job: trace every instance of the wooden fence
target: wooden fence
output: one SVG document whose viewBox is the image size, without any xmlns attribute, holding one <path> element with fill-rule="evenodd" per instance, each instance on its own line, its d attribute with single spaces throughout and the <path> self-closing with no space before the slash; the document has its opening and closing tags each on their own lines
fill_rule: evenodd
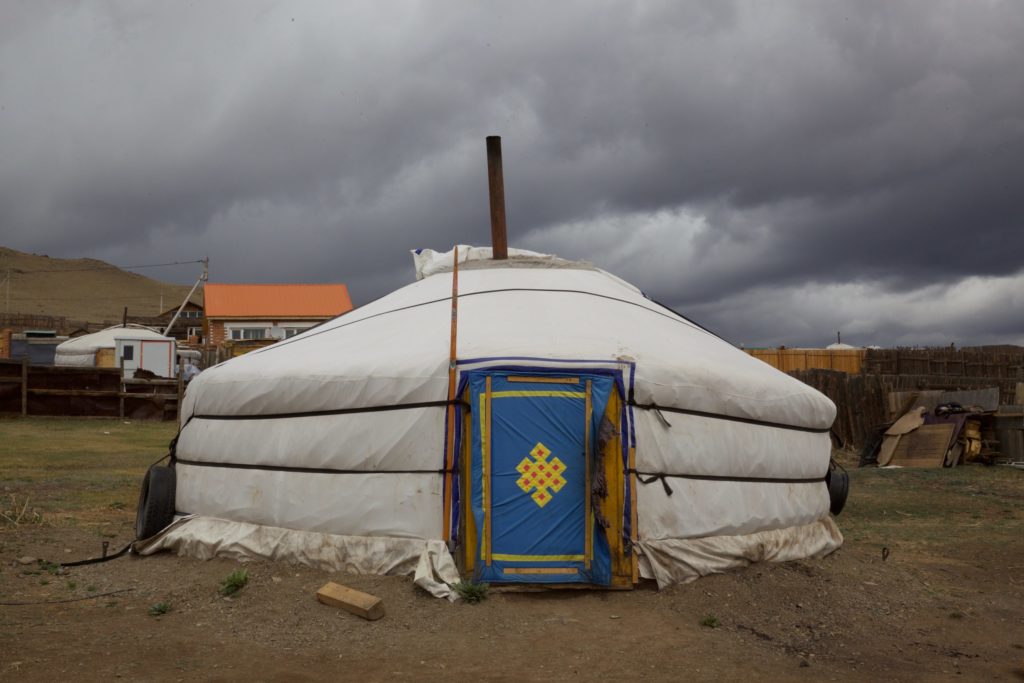
<svg viewBox="0 0 1024 683">
<path fill-rule="evenodd" d="M 746 349 L 748 354 L 763 361 L 784 372 L 790 372 L 817 369 L 836 370 L 848 373 L 856 374 L 861 372 L 865 349 L 801 349 L 779 348 L 777 349 Z"/>
<path fill-rule="evenodd" d="M 68 322 L 67 317 L 17 313 L 0 313 L 0 328 L 10 328 L 17 332 L 27 329 L 65 330 L 68 326 Z"/>
<path fill-rule="evenodd" d="M 121 368 L 78 368 L 28 365 L 27 359 L 22 361 L 0 360 L 0 413 L 23 415 L 116 417 L 139 419 L 177 419 L 184 391 L 183 373 L 179 371 L 177 379 L 138 379 L 125 377 Z"/>
<path fill-rule="evenodd" d="M 965 391 L 999 387 L 999 405 L 1018 405 L 1024 397 L 1024 384 L 1013 380 L 985 377 L 951 377 L 939 375 L 886 375 L 862 373 L 855 375 L 837 371 L 813 369 L 790 372 L 792 376 L 822 392 L 836 404 L 837 415 L 832 429 L 840 445 L 858 449 L 878 427 L 892 421 L 911 406 L 899 404 L 904 397 L 913 397 L 920 391 L 934 390 L 951 391 Z"/>
<path fill-rule="evenodd" d="M 837 414 L 832 430 L 840 447 L 858 448 L 876 428 L 888 422 L 887 391 L 883 377 L 860 374 L 854 375 L 834 370 L 812 369 L 792 372 L 791 375 L 828 396 L 837 406 Z"/>
<path fill-rule="evenodd" d="M 898 348 L 894 349 L 867 349 L 863 360 L 864 371 L 871 374 L 981 378 L 1001 380 L 1024 380 L 1024 352 L 1018 351 L 1002 350 L 934 348 L 918 349 Z"/>
</svg>

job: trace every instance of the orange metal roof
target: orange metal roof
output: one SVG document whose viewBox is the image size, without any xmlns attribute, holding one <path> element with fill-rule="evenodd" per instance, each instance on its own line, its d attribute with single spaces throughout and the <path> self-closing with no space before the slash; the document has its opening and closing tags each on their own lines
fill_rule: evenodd
<svg viewBox="0 0 1024 683">
<path fill-rule="evenodd" d="M 207 318 L 240 317 L 262 318 L 269 317 L 313 317 L 330 318 L 351 310 L 352 306 L 346 285 L 342 284 L 239 284 L 205 283 L 205 311 Z"/>
</svg>

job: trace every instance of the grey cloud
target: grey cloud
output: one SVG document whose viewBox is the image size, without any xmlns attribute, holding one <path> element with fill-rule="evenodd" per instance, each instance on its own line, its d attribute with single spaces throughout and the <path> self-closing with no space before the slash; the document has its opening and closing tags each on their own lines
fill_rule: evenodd
<svg viewBox="0 0 1024 683">
<path fill-rule="evenodd" d="M 816 299 L 804 322 L 781 315 L 727 317 L 738 301 L 759 301 L 777 311 L 792 307 L 801 288 L 867 283 L 878 297 L 984 275 L 1012 277 L 1021 266 L 1024 181 L 1016 166 L 1024 155 L 1023 7 L 1016 3 L 880 2 L 709 3 L 321 4 L 77 5 L 17 4 L 0 28 L 0 243 L 25 250 L 141 264 L 210 254 L 214 278 L 239 281 L 345 280 L 357 301 L 368 300 L 409 281 L 408 248 L 488 241 L 483 136 L 502 133 L 511 242 L 593 261 L 631 279 L 660 300 L 725 324 L 737 339 L 819 338 L 841 308 Z M 892 340 L 933 333 L 926 321 L 909 328 L 884 314 L 858 310 L 856 321 Z M 1023 338 L 1024 328 L 989 317 L 969 322 L 977 337 Z"/>
</svg>

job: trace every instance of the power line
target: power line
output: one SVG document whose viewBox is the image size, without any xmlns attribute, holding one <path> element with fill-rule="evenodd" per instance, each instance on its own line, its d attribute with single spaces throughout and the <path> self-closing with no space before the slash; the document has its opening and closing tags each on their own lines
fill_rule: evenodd
<svg viewBox="0 0 1024 683">
<path fill-rule="evenodd" d="M 69 297 L 65 296 L 54 297 L 48 296 L 12 296 L 12 301 L 16 302 L 33 301 L 57 302 L 70 301 L 104 301 L 151 300 L 155 301 L 159 299 L 159 294 L 148 294 L 146 295 L 103 296 Z"/>
</svg>

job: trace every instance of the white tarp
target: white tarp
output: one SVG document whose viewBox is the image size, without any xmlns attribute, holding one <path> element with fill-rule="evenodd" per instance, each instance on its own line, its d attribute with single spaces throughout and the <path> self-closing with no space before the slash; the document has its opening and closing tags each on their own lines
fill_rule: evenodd
<svg viewBox="0 0 1024 683">
<path fill-rule="evenodd" d="M 435 540 L 442 538 L 442 480 L 445 408 L 450 332 L 451 254 L 419 253 L 416 264 L 423 279 L 308 332 L 209 369 L 192 381 L 185 396 L 177 457 L 196 464 L 179 463 L 177 510 L 247 523 L 340 535 Z M 644 297 L 638 289 L 586 263 L 580 266 L 533 252 L 504 262 L 487 261 L 489 249 L 463 255 L 473 262 L 459 273 L 458 357 L 463 368 L 513 362 L 518 366 L 581 367 L 583 361 L 621 370 L 638 403 L 715 414 L 735 420 L 634 408 L 637 470 L 643 472 L 742 478 L 821 479 L 828 467 L 834 406 L 825 396 Z M 670 496 L 660 480 L 637 487 L 640 541 L 660 544 L 707 537 L 731 537 L 803 527 L 828 518 L 828 494 L 823 481 L 788 482 L 720 481 L 667 477 Z M 341 471 L 329 474 L 222 467 L 226 464 Z M 238 420 L 231 417 L 286 414 L 303 417 Z M 799 542 L 786 552 L 799 553 L 806 544 Z M 408 403 L 435 403 L 408 409 Z"/>
<path fill-rule="evenodd" d="M 723 572 L 763 561 L 780 562 L 800 559 L 821 558 L 841 547 L 844 538 L 831 517 L 825 517 L 820 520 L 805 525 L 733 536 L 716 536 L 694 539 L 649 540 L 640 542 L 640 572 L 642 577 L 655 579 L 660 588 L 677 583 L 686 583 L 710 574 Z"/>
<path fill-rule="evenodd" d="M 180 555 L 205 560 L 222 557 L 243 562 L 256 559 L 293 562 L 330 572 L 340 571 L 357 574 L 381 574 L 414 575 L 414 583 L 436 597 L 458 598 L 450 588 L 461 579 L 450 554 L 443 542 L 377 537 L 335 535 L 235 522 L 218 518 L 189 516 L 181 518 L 154 537 L 136 542 L 132 550 L 141 555 L 150 555 L 163 550 L 175 551 Z"/>
</svg>

